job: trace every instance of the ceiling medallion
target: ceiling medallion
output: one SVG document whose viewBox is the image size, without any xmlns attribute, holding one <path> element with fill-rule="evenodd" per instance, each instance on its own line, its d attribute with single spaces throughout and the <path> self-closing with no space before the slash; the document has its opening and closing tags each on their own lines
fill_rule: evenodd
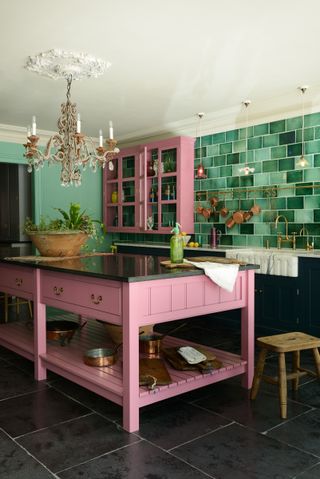
<svg viewBox="0 0 320 479">
<path fill-rule="evenodd" d="M 62 186 L 81 185 L 83 171 L 89 166 L 93 172 L 97 172 L 97 167 L 105 168 L 106 163 L 111 171 L 114 167 L 112 160 L 120 150 L 116 147 L 117 143 L 113 136 L 113 123 L 109 121 L 109 136 L 103 147 L 103 137 L 102 130 L 99 131 L 99 146 L 95 148 L 92 138 L 84 135 L 81 131 L 81 118 L 76 109 L 76 104 L 71 102 L 71 89 L 72 81 L 90 78 L 95 78 L 102 74 L 111 64 L 83 53 L 68 52 L 61 50 L 50 50 L 28 58 L 25 68 L 36 73 L 55 79 L 64 78 L 67 82 L 66 102 L 61 104 L 61 115 L 58 120 L 58 132 L 50 138 L 44 151 L 38 148 L 39 138 L 36 133 L 37 128 L 35 115 L 32 119 L 32 127 L 27 127 L 27 141 L 25 145 L 25 156 L 28 162 L 28 172 L 36 171 L 46 163 L 50 164 L 56 164 L 61 167 L 60 180 Z"/>
</svg>

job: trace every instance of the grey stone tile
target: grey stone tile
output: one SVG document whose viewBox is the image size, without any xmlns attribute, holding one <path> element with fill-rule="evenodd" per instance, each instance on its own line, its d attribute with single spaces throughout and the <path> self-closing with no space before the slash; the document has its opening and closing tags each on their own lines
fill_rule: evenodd
<svg viewBox="0 0 320 479">
<path fill-rule="evenodd" d="M 10 436 L 16 437 L 41 428 L 87 414 L 89 410 L 76 402 L 62 395 L 57 391 L 47 388 L 33 393 L 27 394 L 6 400 L 0 401 L 0 428 L 4 429 Z"/>
<path fill-rule="evenodd" d="M 116 425 L 105 419 L 99 415 L 93 413 L 87 416 L 49 427 L 21 437 L 17 441 L 35 457 L 52 471 L 56 472 L 91 459 L 134 442 L 141 441 L 138 437 L 128 433 Z"/>
<path fill-rule="evenodd" d="M 266 436 L 255 432 L 237 424 L 233 424 L 171 451 L 175 455 L 192 464 L 217 479 L 288 479 L 318 462 L 317 458 Z"/>
<path fill-rule="evenodd" d="M 65 379 L 60 378 L 60 379 L 50 382 L 50 385 L 62 393 L 67 395 L 78 401 L 85 406 L 101 414 L 110 420 L 115 421 L 122 424 L 122 407 L 90 391 L 74 383 Z"/>
<path fill-rule="evenodd" d="M 319 479 L 320 475 L 320 464 L 319 462 L 316 466 L 312 467 L 304 472 L 295 476 L 294 475 L 294 479 Z"/>
<path fill-rule="evenodd" d="M 206 397 L 195 401 L 195 404 L 222 415 L 230 420 L 236 421 L 259 432 L 265 431 L 285 421 L 280 418 L 279 409 L 279 401 L 276 391 L 274 394 L 267 392 L 259 391 L 257 398 L 253 401 L 250 400 L 250 391 L 246 390 L 236 383 L 226 382 L 221 382 L 211 389 L 212 393 Z M 288 418 L 291 418 L 309 410 L 309 407 L 293 401 L 288 400 Z"/>
<path fill-rule="evenodd" d="M 4 433 L 0 430 L 0 477 L 4 479 L 49 479 L 55 477 L 33 458 Z"/>
<path fill-rule="evenodd" d="M 39 382 L 34 380 L 30 375 L 23 371 L 22 371 L 10 364 L 7 364 L 7 366 L 0 369 L 0 400 L 22 394 L 40 390 L 45 388 L 46 386 L 45 382 Z"/>
<path fill-rule="evenodd" d="M 167 450 L 171 448 L 200 436 L 227 424 L 231 422 L 220 416 L 208 411 L 203 410 L 191 404 L 187 404 L 179 401 L 169 403 L 166 401 L 151 409 L 143 410 L 140 413 L 140 426 L 139 435 L 153 443 Z"/>
<path fill-rule="evenodd" d="M 293 392 L 288 389 L 288 396 L 293 399 L 300 402 L 313 407 L 320 408 L 320 381 L 316 379 L 300 386 L 297 391 Z"/>
<path fill-rule="evenodd" d="M 85 478 L 96 479 L 196 479 L 204 479 L 212 477 L 197 470 L 190 465 L 183 462 L 158 448 L 151 445 L 144 441 L 138 443 L 103 456 L 91 461 L 68 470 L 59 473 L 59 477 L 63 479 L 81 479 Z"/>
<path fill-rule="evenodd" d="M 266 433 L 271 437 L 310 453 L 314 454 L 320 457 L 320 410 L 316 409 L 308 412 Z"/>
</svg>

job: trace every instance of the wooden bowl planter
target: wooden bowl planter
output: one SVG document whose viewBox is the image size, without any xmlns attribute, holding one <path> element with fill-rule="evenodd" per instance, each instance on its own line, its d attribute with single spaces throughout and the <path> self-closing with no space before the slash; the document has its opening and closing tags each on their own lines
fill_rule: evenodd
<svg viewBox="0 0 320 479">
<path fill-rule="evenodd" d="M 50 257 L 62 257 L 79 256 L 81 247 L 85 244 L 88 239 L 88 234 L 78 231 L 51 231 L 46 232 L 39 232 L 27 233 L 34 245 L 38 250 L 41 256 Z"/>
</svg>

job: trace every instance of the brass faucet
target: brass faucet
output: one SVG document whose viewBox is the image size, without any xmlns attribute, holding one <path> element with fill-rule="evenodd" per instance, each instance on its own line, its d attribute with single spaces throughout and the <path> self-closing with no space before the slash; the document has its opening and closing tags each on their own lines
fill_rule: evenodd
<svg viewBox="0 0 320 479">
<path fill-rule="evenodd" d="M 306 227 L 304 226 L 303 226 L 300 231 L 299 234 L 301 236 L 307 236 L 306 246 L 306 250 L 308 251 L 313 250 L 314 246 L 313 241 L 311 243 L 309 242 L 310 238 L 309 237 L 309 233 Z"/>
<path fill-rule="evenodd" d="M 275 220 L 275 228 L 277 231 L 279 219 L 283 218 L 285 222 L 285 235 L 284 239 L 280 233 L 279 232 L 277 239 L 277 248 L 281 250 L 282 243 L 287 241 L 292 243 L 292 248 L 296 250 L 296 234 L 297 233 L 293 232 L 291 237 L 289 237 L 288 232 L 288 222 L 287 218 L 283 215 L 278 215 Z"/>
</svg>

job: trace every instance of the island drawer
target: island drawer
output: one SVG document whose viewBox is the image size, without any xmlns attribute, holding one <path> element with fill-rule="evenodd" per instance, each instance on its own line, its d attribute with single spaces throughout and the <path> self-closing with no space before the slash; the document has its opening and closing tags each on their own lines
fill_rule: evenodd
<svg viewBox="0 0 320 479">
<path fill-rule="evenodd" d="M 98 313 L 103 313 L 108 315 L 117 316 L 121 316 L 121 283 L 115 281 L 95 279 L 95 278 L 44 271 L 42 275 L 41 294 L 42 302 L 64 309 L 64 305 L 68 311 L 71 305 L 80 307 L 79 313 L 83 314 L 87 313 L 90 316 L 94 316 Z M 96 316 L 101 318 L 101 314 Z"/>
<path fill-rule="evenodd" d="M 1 264 L 0 267 L 0 290 L 19 297 L 24 297 L 25 293 L 28 298 L 33 294 L 34 286 L 34 270 L 30 268 L 10 266 L 11 267 Z"/>
</svg>

